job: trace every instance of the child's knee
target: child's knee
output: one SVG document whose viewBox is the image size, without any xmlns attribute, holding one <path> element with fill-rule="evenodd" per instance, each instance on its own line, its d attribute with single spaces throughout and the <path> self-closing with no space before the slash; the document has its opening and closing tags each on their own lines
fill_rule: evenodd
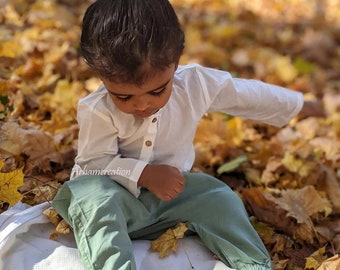
<svg viewBox="0 0 340 270">
<path fill-rule="evenodd" d="M 194 173 L 184 172 L 183 174 L 186 179 L 186 185 L 191 186 L 209 187 L 209 189 L 220 188 L 228 187 L 225 183 L 218 179 L 210 175 L 203 173 Z"/>
</svg>

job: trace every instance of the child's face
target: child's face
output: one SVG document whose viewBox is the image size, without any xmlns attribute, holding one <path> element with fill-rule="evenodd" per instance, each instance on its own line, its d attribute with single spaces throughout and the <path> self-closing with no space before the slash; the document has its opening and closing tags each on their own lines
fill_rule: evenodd
<svg viewBox="0 0 340 270">
<path fill-rule="evenodd" d="M 104 78 L 101 78 L 112 99 L 113 103 L 117 106 L 118 109 L 124 112 L 140 118 L 145 118 L 150 116 L 155 113 L 164 106 L 165 106 L 169 99 L 171 94 L 174 74 L 177 67 L 177 64 L 173 64 L 164 70 L 157 72 L 156 76 L 151 76 L 140 86 L 134 84 L 124 83 L 118 83 L 112 82 Z"/>
</svg>

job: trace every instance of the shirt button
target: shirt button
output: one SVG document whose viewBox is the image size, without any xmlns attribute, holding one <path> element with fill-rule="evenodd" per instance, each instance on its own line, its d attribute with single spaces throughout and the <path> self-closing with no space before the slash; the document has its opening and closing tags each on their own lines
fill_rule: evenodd
<svg viewBox="0 0 340 270">
<path fill-rule="evenodd" d="M 152 120 L 152 124 L 153 123 L 157 122 L 157 118 L 153 118 Z"/>
<path fill-rule="evenodd" d="M 148 147 L 152 146 L 152 142 L 149 140 L 145 142 L 145 145 Z"/>
</svg>

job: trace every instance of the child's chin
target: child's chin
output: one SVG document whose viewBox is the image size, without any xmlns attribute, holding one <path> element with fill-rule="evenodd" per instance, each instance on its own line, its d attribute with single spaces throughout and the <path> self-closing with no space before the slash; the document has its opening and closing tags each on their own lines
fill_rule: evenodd
<svg viewBox="0 0 340 270">
<path fill-rule="evenodd" d="M 153 113 L 135 113 L 134 116 L 138 118 L 146 118 L 150 117 Z"/>
<path fill-rule="evenodd" d="M 134 116 L 138 118 L 147 118 L 151 116 L 157 112 L 157 111 L 151 111 L 146 112 L 134 113 Z"/>
</svg>

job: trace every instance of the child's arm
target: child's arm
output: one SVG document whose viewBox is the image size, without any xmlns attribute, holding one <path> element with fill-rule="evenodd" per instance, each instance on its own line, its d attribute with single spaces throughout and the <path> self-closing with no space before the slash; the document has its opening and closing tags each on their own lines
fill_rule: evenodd
<svg viewBox="0 0 340 270">
<path fill-rule="evenodd" d="M 159 198 L 165 201 L 169 201 L 177 197 L 182 191 L 185 183 L 185 179 L 182 173 L 176 168 L 171 166 L 165 165 L 154 165 L 148 164 L 144 169 L 140 177 L 138 182 L 138 186 L 143 187 L 147 189 L 154 194 Z"/>
<path fill-rule="evenodd" d="M 262 122 L 276 126 L 281 127 L 287 124 L 291 119 L 297 115 L 302 108 L 304 102 L 302 93 L 284 88 L 279 86 L 266 83 L 256 80 L 233 78 L 228 72 L 204 67 L 197 65 L 192 65 L 179 70 L 183 86 L 190 83 L 190 87 L 187 87 L 189 94 L 194 97 L 195 111 L 200 110 L 202 116 L 208 112 L 222 112 L 233 116 L 237 116 Z"/>
</svg>

